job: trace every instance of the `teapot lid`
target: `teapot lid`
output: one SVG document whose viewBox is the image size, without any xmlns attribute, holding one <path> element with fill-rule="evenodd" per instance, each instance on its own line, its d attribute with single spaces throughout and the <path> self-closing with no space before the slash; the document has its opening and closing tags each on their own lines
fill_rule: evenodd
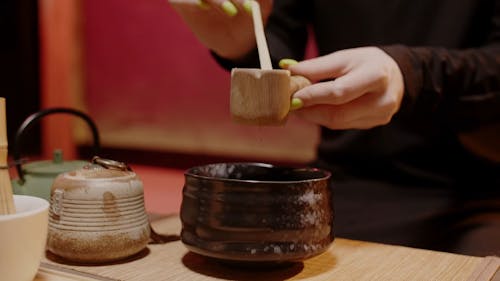
<svg viewBox="0 0 500 281">
<path fill-rule="evenodd" d="M 109 179 L 122 177 L 127 176 L 135 176 L 135 174 L 132 170 L 126 163 L 120 162 L 113 160 L 101 158 L 97 156 L 94 156 L 91 162 L 86 165 L 75 170 L 67 173 L 67 177 L 74 177 L 88 179 Z"/>
<path fill-rule="evenodd" d="M 51 188 L 51 195 L 58 194 L 57 196 L 64 194 L 64 199 L 71 200 L 114 200 L 127 200 L 132 197 L 137 196 L 143 196 L 143 189 L 142 182 L 137 175 L 124 163 L 95 156 L 90 163 L 79 169 L 63 173 L 57 176 Z"/>
<path fill-rule="evenodd" d="M 95 180 L 118 179 L 125 179 L 124 177 L 128 178 L 135 175 L 135 173 L 130 171 L 126 171 L 110 169 L 104 168 L 100 166 L 93 164 L 88 164 L 76 170 L 65 173 L 65 177 L 70 179 L 81 180 Z"/>
<path fill-rule="evenodd" d="M 29 174 L 39 174 L 56 175 L 65 172 L 81 168 L 89 163 L 81 160 L 67 161 L 63 161 L 63 153 L 61 149 L 57 149 L 53 151 L 53 159 L 51 160 L 38 161 L 30 163 L 23 165 L 23 169 Z"/>
</svg>

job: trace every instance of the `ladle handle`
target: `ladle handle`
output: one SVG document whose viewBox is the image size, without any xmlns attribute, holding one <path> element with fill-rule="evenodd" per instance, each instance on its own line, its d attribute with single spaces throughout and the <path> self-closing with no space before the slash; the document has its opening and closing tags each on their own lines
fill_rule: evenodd
<svg viewBox="0 0 500 281">
<path fill-rule="evenodd" d="M 269 70 L 272 69 L 272 65 L 268 47 L 265 35 L 259 3 L 256 1 L 251 1 L 252 15 L 254 30 L 259 57 L 261 69 Z"/>
<path fill-rule="evenodd" d="M 21 154 L 19 149 L 20 143 L 21 138 L 26 130 L 30 128 L 33 124 L 37 123 L 42 117 L 53 114 L 57 114 L 61 113 L 74 115 L 84 120 L 88 125 L 92 132 L 93 138 L 93 155 L 97 155 L 100 149 L 100 143 L 98 130 L 96 125 L 92 119 L 89 116 L 82 112 L 71 108 L 52 108 L 48 109 L 41 110 L 28 116 L 20 126 L 17 131 L 15 137 L 13 145 L 13 156 L 16 166 L 17 173 L 21 182 L 24 182 L 24 173 L 21 166 L 20 160 Z"/>
</svg>

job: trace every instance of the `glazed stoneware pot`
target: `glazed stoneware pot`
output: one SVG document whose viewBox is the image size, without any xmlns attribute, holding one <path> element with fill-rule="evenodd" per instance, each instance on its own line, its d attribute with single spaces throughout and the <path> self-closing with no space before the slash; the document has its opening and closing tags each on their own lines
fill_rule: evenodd
<svg viewBox="0 0 500 281">
<path fill-rule="evenodd" d="M 327 250 L 334 239 L 333 225 L 334 219 L 332 195 L 329 183 L 331 174 L 327 171 L 311 168 L 288 168 L 259 163 L 220 163 L 191 168 L 185 172 L 185 181 L 181 211 L 182 230 L 181 237 L 182 241 L 189 250 L 201 255 L 232 263 L 243 264 L 278 264 L 301 261 L 320 254 Z"/>
<path fill-rule="evenodd" d="M 144 195 L 142 182 L 134 172 L 127 169 L 123 163 L 104 159 L 94 159 L 98 164 L 90 165 L 80 169 L 59 175 L 53 183 L 51 193 L 51 205 L 49 211 L 49 225 L 47 249 L 56 255 L 71 261 L 90 263 L 108 262 L 125 258 L 135 254 L 144 249 L 148 243 L 150 235 L 149 223 L 144 204 Z"/>
</svg>

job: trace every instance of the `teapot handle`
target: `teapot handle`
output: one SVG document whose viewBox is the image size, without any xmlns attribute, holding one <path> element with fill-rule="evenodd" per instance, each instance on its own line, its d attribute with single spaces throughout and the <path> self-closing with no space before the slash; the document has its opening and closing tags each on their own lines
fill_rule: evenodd
<svg viewBox="0 0 500 281">
<path fill-rule="evenodd" d="M 93 135 L 93 155 L 97 155 L 100 148 L 99 134 L 96 126 L 94 122 L 89 116 L 82 112 L 74 109 L 68 108 L 51 108 L 49 109 L 44 109 L 32 114 L 25 119 L 18 129 L 16 133 L 13 145 L 13 157 L 16 164 L 16 168 L 20 181 L 24 183 L 24 173 L 22 169 L 20 159 L 21 155 L 20 153 L 19 146 L 21 138 L 25 131 L 35 123 L 39 121 L 39 119 L 47 115 L 59 113 L 71 114 L 79 117 L 83 119 L 87 123 L 91 130 Z"/>
</svg>

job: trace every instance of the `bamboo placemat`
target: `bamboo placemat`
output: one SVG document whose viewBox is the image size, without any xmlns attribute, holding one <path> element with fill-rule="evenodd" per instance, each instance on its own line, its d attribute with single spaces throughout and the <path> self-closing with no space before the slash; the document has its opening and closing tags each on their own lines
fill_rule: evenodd
<svg viewBox="0 0 500 281">
<path fill-rule="evenodd" d="M 209 280 L 339 280 L 348 281 L 379 280 L 384 281 L 397 280 L 413 281 L 432 280 L 447 281 L 490 280 L 495 272 L 491 270 L 491 261 L 498 258 L 482 258 L 411 248 L 350 240 L 337 238 L 330 249 L 323 254 L 292 266 L 271 270 L 241 269 L 214 262 L 201 256 L 189 252 L 180 241 L 163 244 L 149 245 L 147 249 L 134 258 L 112 264 L 92 266 L 72 265 L 60 263 L 52 257 L 44 262 L 81 273 L 93 274 L 107 279 L 67 279 L 68 280 L 112 280 L 135 281 L 190 280 L 188 281 Z M 178 216 L 161 217 L 152 217 L 153 228 L 158 232 L 164 234 L 178 234 L 181 226 Z M 34 279 L 38 281 L 61 281 L 65 279 Z M 88 278 L 83 275 L 77 278 Z"/>
</svg>

